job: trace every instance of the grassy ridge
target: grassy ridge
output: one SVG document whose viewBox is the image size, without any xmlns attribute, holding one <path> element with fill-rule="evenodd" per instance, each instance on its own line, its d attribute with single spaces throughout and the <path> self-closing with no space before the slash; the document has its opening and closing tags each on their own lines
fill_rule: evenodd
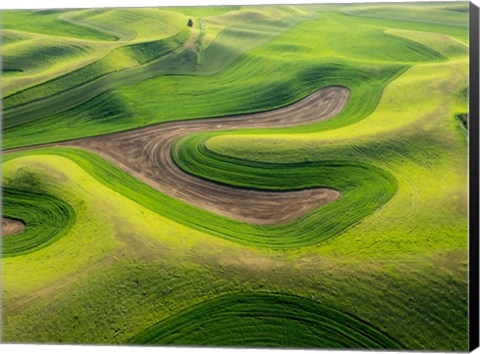
<svg viewBox="0 0 480 354">
<path fill-rule="evenodd" d="M 188 18 L 178 13 L 174 13 L 164 8 L 107 8 L 103 9 L 88 9 L 66 12 L 60 15 L 59 19 L 75 25 L 79 27 L 88 28 L 112 37 L 122 42 L 135 40 L 136 41 L 149 41 L 163 37 L 171 36 L 184 28 Z"/>
<path fill-rule="evenodd" d="M 34 71 L 38 71 L 45 67 L 51 66 L 59 57 L 63 60 L 72 59 L 92 51 L 92 47 L 82 43 L 63 43 L 51 41 L 46 41 L 41 44 L 35 43 L 35 40 L 28 40 L 7 46 L 6 49 L 2 50 L 4 57 L 2 62 L 4 70 L 14 70 L 22 72 Z"/>
<path fill-rule="evenodd" d="M 62 21 L 58 17 L 65 11 L 61 10 L 39 10 L 35 11 L 29 10 L 9 10 L 5 11 L 2 11 L 2 28 L 43 34 L 55 36 L 61 36 L 97 40 L 114 40 L 115 37 L 89 28 L 81 27 Z"/>
<path fill-rule="evenodd" d="M 72 226 L 75 220 L 75 213 L 72 207 L 63 201 L 50 196 L 8 188 L 3 188 L 3 214 L 8 217 L 22 220 L 26 225 L 25 230 L 21 233 L 2 238 L 2 257 L 12 257 L 22 255 L 39 250 L 54 242 L 67 233 Z"/>
<path fill-rule="evenodd" d="M 16 43 L 27 40 L 30 37 L 24 33 L 20 33 L 13 31 L 4 31 L 6 30 L 2 31 L 2 50 L 4 50 L 7 45 Z"/>
<path fill-rule="evenodd" d="M 129 341 L 130 344 L 139 344 L 160 345 L 164 344 L 185 345 L 241 346 L 264 347 L 333 348 L 341 348 L 400 349 L 400 345 L 383 333 L 366 323 L 349 315 L 304 298 L 280 294 L 256 293 L 234 293 L 221 296 L 194 306 L 151 327 L 140 333 Z"/>
<path fill-rule="evenodd" d="M 103 42 L 64 37 L 59 37 L 34 33 L 30 33 L 3 29 L 2 34 L 9 39 L 6 43 L 2 43 L 2 51 L 3 69 L 22 69 L 16 73 L 2 80 L 2 92 L 5 97 L 33 86 L 40 85 L 45 82 L 98 60 L 114 49 L 117 44 L 110 42 Z"/>
<path fill-rule="evenodd" d="M 242 6 L 207 6 L 203 7 L 202 6 L 194 7 L 171 7 L 167 10 L 173 11 L 184 14 L 188 16 L 215 16 L 234 11 L 240 10 Z"/>
<path fill-rule="evenodd" d="M 110 9 L 96 10 L 53 11 L 54 15 L 50 22 L 45 23 L 46 19 L 37 12 L 23 14 L 34 24 L 29 24 L 31 30 L 27 32 L 22 31 L 22 27 L 16 27 L 16 21 L 19 15 L 17 11 L 3 11 L 5 22 L 12 24 L 4 30 L 4 40 L 2 45 L 4 61 L 14 66 L 18 66 L 22 57 L 32 67 L 27 71 L 22 67 L 24 73 L 9 76 L 3 83 L 3 92 L 5 96 L 45 82 L 88 65 L 106 56 L 116 47 L 143 42 L 154 42 L 176 34 L 186 28 L 187 17 L 180 14 L 160 9 L 149 11 L 151 9 Z M 66 24 L 74 28 L 91 30 L 89 26 L 108 33 L 121 35 L 115 31 L 132 33 L 135 38 L 129 41 L 95 41 L 84 35 L 81 39 L 60 33 L 35 31 L 36 26 L 47 26 L 52 32 L 56 27 L 57 22 Z M 59 49 L 67 51 L 80 46 L 90 47 L 89 52 L 82 55 L 73 56 L 59 55 Z M 50 55 L 48 62 L 38 55 L 50 47 L 57 52 L 54 56 Z M 118 68 L 117 61 L 125 62 L 118 56 L 108 64 Z M 51 13 L 51 11 L 41 11 L 41 13 Z M 132 32 L 132 28 L 137 30 Z"/>
<path fill-rule="evenodd" d="M 51 96 L 74 88 L 85 84 L 113 72 L 123 70 L 143 64 L 160 57 L 164 56 L 180 46 L 188 37 L 188 32 L 185 30 L 173 36 L 156 41 L 134 44 L 121 47 L 113 51 L 101 59 L 93 63 L 48 81 L 46 83 L 6 96 L 4 100 L 4 105 L 5 109 L 23 105 L 29 102 L 37 101 L 47 96 Z"/>
<path fill-rule="evenodd" d="M 418 22 L 424 24 L 435 24 L 445 26 L 467 27 L 469 23 L 465 20 L 468 18 L 468 2 L 464 1 L 454 3 L 438 4 L 428 7 L 422 6 L 422 4 L 390 4 L 386 6 L 383 4 L 379 4 L 366 8 L 349 11 L 349 13 L 359 16 L 371 17 L 392 20 L 400 20 L 412 22 Z"/>
<path fill-rule="evenodd" d="M 344 9 L 342 11 L 345 15 L 355 17 L 356 20 L 368 24 L 380 26 L 387 28 L 394 28 L 410 30 L 415 30 L 433 33 L 438 33 L 445 34 L 468 44 L 468 31 L 466 14 L 461 15 L 462 19 L 461 26 L 456 23 L 447 23 L 443 20 L 439 20 L 440 23 L 433 22 L 422 20 L 419 21 L 417 15 L 423 15 L 431 19 L 435 19 L 435 16 L 430 16 L 431 9 L 425 9 L 415 12 L 417 10 L 411 11 L 410 10 L 408 15 L 405 14 L 400 7 L 394 10 L 389 10 L 390 14 L 397 14 L 389 18 L 388 16 L 380 15 L 374 10 L 370 9 L 356 10 Z M 451 11 L 440 11 L 444 14 L 451 14 Z"/>
<path fill-rule="evenodd" d="M 468 51 L 468 45 L 461 41 L 452 37 L 440 33 L 436 33 L 397 29 L 387 31 L 387 33 L 413 40 L 433 49 L 441 55 L 450 59 L 465 57 Z"/>
</svg>

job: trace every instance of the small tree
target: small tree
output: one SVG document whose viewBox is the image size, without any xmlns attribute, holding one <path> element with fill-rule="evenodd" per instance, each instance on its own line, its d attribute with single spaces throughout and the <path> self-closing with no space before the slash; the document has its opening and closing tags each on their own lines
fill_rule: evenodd
<svg viewBox="0 0 480 354">
<path fill-rule="evenodd" d="M 191 27 L 193 26 L 193 22 L 192 19 L 189 19 L 187 23 L 188 26 Z"/>
</svg>

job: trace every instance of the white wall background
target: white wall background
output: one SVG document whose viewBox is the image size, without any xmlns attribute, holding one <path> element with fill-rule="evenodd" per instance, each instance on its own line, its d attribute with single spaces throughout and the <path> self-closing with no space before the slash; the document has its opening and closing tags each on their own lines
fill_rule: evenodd
<svg viewBox="0 0 480 354">
<path fill-rule="evenodd" d="M 315 353 L 324 354 L 335 353 L 356 354 L 373 353 L 366 351 L 334 351 L 320 350 L 316 351 L 308 350 L 239 349 L 186 348 L 143 347 L 93 346 L 27 345 L 8 345 L 2 344 L 0 348 L 0 354 L 24 354 L 28 353 L 51 354 L 130 354 L 243 354 L 302 354 Z M 234 0 L 40 0 L 1 0 L 0 9 L 30 9 L 53 8 L 78 8 L 101 7 L 137 7 L 178 6 L 211 5 L 243 5 L 266 4 L 286 4 L 331 3 L 376 2 L 400 2 L 388 0 L 342 0 L 338 1 L 330 0 Z M 480 0 L 472 0 L 476 5 L 480 7 Z M 387 352 L 391 354 L 403 354 L 400 352 Z M 480 350 L 476 350 L 475 354 L 480 354 Z M 414 0 L 402 0 L 413 2 Z"/>
</svg>

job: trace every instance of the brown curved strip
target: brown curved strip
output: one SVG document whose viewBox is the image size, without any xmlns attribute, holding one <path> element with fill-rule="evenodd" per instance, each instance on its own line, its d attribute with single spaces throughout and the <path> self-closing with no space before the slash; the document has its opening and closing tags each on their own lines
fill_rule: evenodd
<svg viewBox="0 0 480 354">
<path fill-rule="evenodd" d="M 349 98 L 349 90 L 342 87 L 330 87 L 318 91 L 295 104 L 271 111 L 246 115 L 163 123 L 117 133 L 68 141 L 49 145 L 69 146 L 84 149 L 95 153 L 116 165 L 128 173 L 166 194 L 209 211 L 248 223 L 263 225 L 273 225 L 289 222 L 321 206 L 340 198 L 340 193 L 332 189 L 324 188 L 314 188 L 296 191 L 276 192 L 259 191 L 248 189 L 234 188 L 208 181 L 186 173 L 175 164 L 171 157 L 171 148 L 173 143 L 182 137 L 195 133 L 229 129 L 289 127 L 328 119 L 341 112 Z"/>
</svg>

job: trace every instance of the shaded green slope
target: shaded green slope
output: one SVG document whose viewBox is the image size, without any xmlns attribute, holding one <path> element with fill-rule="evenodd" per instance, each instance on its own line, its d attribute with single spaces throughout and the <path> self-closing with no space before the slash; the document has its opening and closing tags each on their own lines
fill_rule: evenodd
<svg viewBox="0 0 480 354">
<path fill-rule="evenodd" d="M 392 339 L 372 326 L 352 316 L 304 298 L 281 294 L 267 293 L 233 293 L 220 296 L 191 307 L 178 314 L 164 320 L 140 333 L 130 340 L 130 344 L 140 344 L 159 345 L 163 344 L 266 347 L 314 348 L 341 348 L 400 349 L 400 345 Z"/>
</svg>

